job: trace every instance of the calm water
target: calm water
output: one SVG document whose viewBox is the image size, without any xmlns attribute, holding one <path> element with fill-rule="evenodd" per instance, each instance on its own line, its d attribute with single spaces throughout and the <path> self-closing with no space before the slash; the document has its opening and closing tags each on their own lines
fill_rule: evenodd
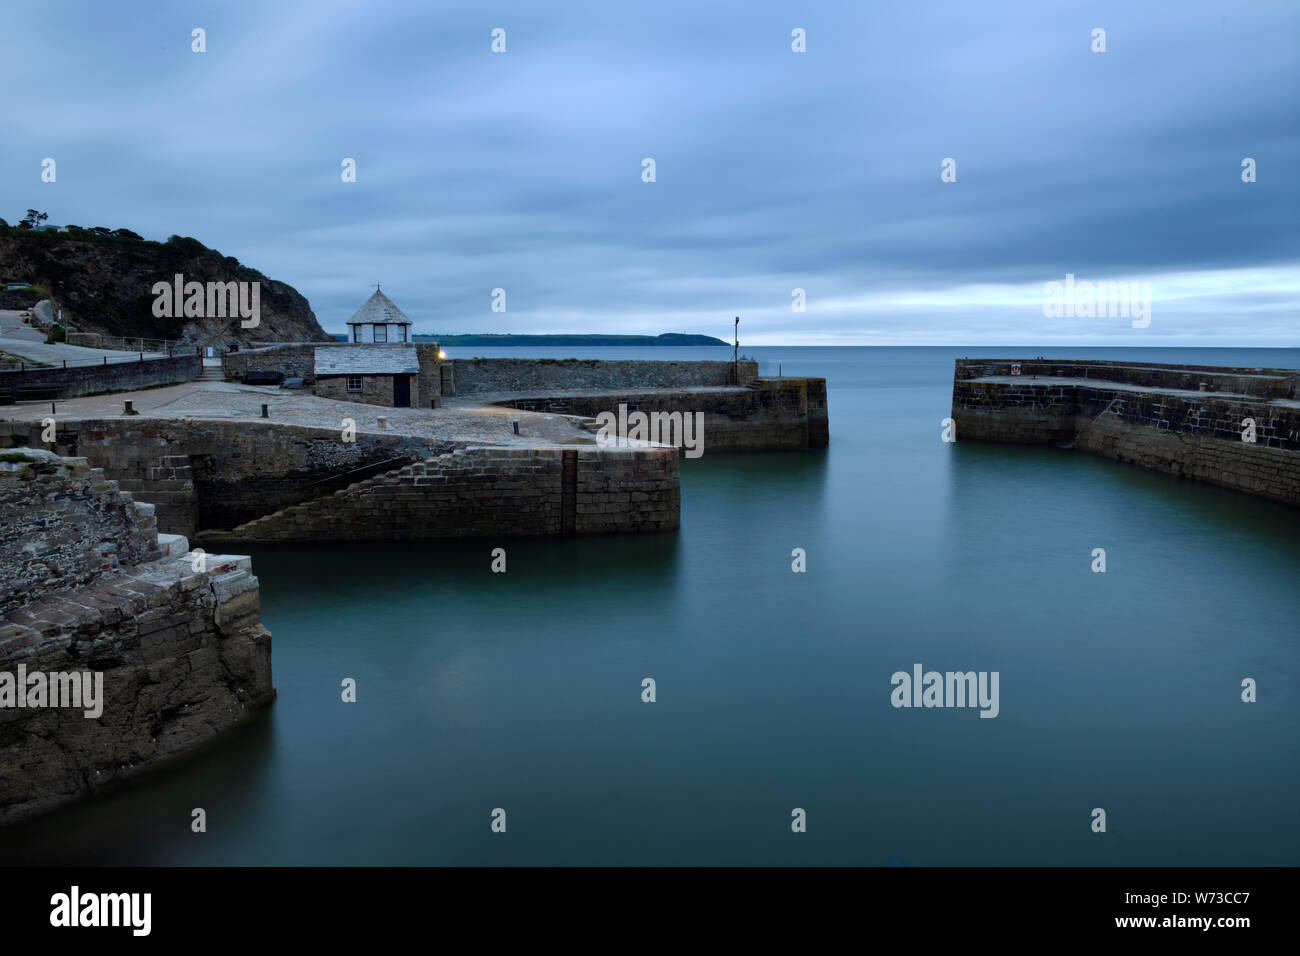
<svg viewBox="0 0 1300 956">
<path fill-rule="evenodd" d="M 1300 753 L 1296 730 L 1300 660 L 1300 511 L 1066 450 L 940 442 L 940 420 L 949 413 L 954 356 L 1038 355 L 1300 367 L 1300 350 L 746 348 L 766 372 L 828 377 L 832 444 L 825 452 L 711 457 L 683 463 L 682 531 L 658 536 L 508 542 L 508 573 L 489 573 L 491 541 L 255 549 L 279 699 L 265 718 L 184 765 L 123 792 L 0 835 L 0 861 L 178 864 L 1300 864 Z M 891 708 L 889 675 L 919 662 L 936 670 L 1000 671 L 1000 717 L 980 720 L 975 710 Z M 560 356 L 705 358 L 716 350 L 564 350 Z M 189 833 L 190 808 L 207 809 L 209 833 Z M 1242 677 L 1257 679 L 1259 703 L 1239 702 Z M 1090 833 L 1091 808 L 1107 809 L 1109 833 Z M 358 680 L 358 703 L 340 703 L 341 678 Z M 791 808 L 808 810 L 808 833 L 790 833 Z M 1090 573 L 1092 548 L 1107 549 L 1108 573 Z M 557 355 L 547 350 L 467 350 L 459 354 Z M 807 549 L 808 573 L 790 572 L 792 548 Z M 506 808 L 508 833 L 490 833 L 490 812 Z M 640 702 L 644 676 L 657 680 L 657 703 Z"/>
</svg>

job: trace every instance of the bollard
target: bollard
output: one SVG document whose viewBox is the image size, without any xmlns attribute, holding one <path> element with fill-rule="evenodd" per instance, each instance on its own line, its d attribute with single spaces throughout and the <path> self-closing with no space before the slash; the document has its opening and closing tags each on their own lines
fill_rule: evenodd
<svg viewBox="0 0 1300 956">
<path fill-rule="evenodd" d="M 520 419 L 512 419 L 511 423 L 513 427 L 513 433 L 518 436 L 520 433 L 519 427 L 520 423 Z"/>
<path fill-rule="evenodd" d="M 67 361 L 65 358 L 63 361 L 63 368 L 66 369 L 67 367 Z"/>
<path fill-rule="evenodd" d="M 261 404 L 261 418 L 269 418 L 269 412 L 267 404 Z"/>
<path fill-rule="evenodd" d="M 103 356 L 103 363 L 106 367 L 107 364 L 107 355 Z"/>
<path fill-rule="evenodd" d="M 51 413 L 53 414 L 57 414 L 56 410 L 55 403 L 51 402 Z"/>
<path fill-rule="evenodd" d="M 133 410 L 133 400 L 124 400 L 124 414 L 130 414 Z"/>
</svg>

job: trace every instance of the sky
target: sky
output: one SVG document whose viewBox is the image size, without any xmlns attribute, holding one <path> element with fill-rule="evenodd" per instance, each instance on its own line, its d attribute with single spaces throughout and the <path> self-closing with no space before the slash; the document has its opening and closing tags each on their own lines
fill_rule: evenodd
<svg viewBox="0 0 1300 956">
<path fill-rule="evenodd" d="M 0 8 L 4 118 L 0 133 L 0 216 L 15 224 L 29 206 L 48 212 L 50 223 L 126 227 L 154 240 L 186 234 L 300 290 L 327 331 L 339 331 L 379 283 L 422 333 L 528 332 L 707 333 L 728 340 L 738 315 L 742 345 L 1300 345 L 1300 3 L 1286 2 L 914 2 L 678 2 L 347 2 L 77 3 L 7 0 Z M 1044 315 L 1046 283 L 1083 282 L 1151 283 L 1147 323 L 1122 316 Z M 55 159 L 55 182 L 41 181 L 44 159 Z M 1244 159 L 1254 159 L 1255 182 L 1243 182 Z M 493 312 L 494 289 L 504 289 L 505 312 Z M 355 160 L 355 182 L 344 182 L 344 159 Z M 194 52 L 194 29 L 203 29 L 206 52 Z M 504 52 L 492 51 L 495 29 L 504 30 Z"/>
</svg>

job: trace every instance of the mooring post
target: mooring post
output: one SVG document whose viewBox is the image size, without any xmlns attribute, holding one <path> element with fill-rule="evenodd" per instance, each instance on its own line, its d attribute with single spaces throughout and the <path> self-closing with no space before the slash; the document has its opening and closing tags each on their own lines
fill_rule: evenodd
<svg viewBox="0 0 1300 956">
<path fill-rule="evenodd" d="M 55 404 L 53 401 L 51 404 L 51 413 L 53 414 L 57 414 Z"/>
<path fill-rule="evenodd" d="M 261 404 L 261 418 L 269 418 L 269 412 L 267 404 Z"/>
<path fill-rule="evenodd" d="M 133 400 L 124 400 L 124 414 L 131 414 L 133 410 Z"/>
<path fill-rule="evenodd" d="M 512 428 L 515 435 L 519 435 L 520 431 L 519 427 L 520 423 L 520 419 L 511 419 Z"/>
</svg>

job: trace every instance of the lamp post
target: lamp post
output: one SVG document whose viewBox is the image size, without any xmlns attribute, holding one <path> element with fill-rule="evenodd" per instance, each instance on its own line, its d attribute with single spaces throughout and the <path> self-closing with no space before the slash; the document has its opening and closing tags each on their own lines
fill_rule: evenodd
<svg viewBox="0 0 1300 956">
<path fill-rule="evenodd" d="M 738 366 L 738 331 L 739 317 L 735 317 L 733 330 L 734 334 L 733 367 L 733 384 L 739 385 Z"/>
</svg>

